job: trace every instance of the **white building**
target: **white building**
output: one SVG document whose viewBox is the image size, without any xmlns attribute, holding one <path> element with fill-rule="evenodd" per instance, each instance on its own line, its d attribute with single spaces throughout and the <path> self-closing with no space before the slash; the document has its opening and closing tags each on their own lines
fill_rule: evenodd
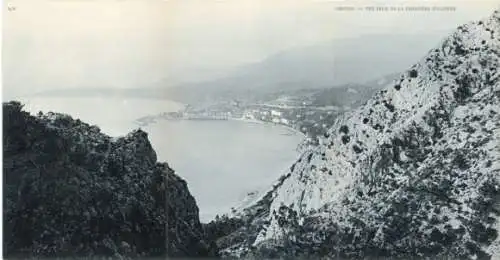
<svg viewBox="0 0 500 260">
<path fill-rule="evenodd" d="M 279 111 L 271 110 L 271 115 L 274 116 L 281 116 L 282 113 Z"/>
</svg>

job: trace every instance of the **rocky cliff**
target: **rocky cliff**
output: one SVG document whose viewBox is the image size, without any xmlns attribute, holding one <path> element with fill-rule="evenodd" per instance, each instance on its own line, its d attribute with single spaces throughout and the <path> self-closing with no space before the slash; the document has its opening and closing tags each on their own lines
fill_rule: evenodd
<svg viewBox="0 0 500 260">
<path fill-rule="evenodd" d="M 305 152 L 283 177 L 265 194 L 251 205 L 239 211 L 223 229 L 219 229 L 217 242 L 226 256 L 344 258 L 356 258 L 393 257 L 397 258 L 448 257 L 452 259 L 486 259 L 498 253 L 498 217 L 500 213 L 499 173 L 500 169 L 499 131 L 500 121 L 500 14 L 497 10 L 490 17 L 461 26 L 391 84 L 376 94 L 361 107 L 338 118 L 317 147 Z"/>
<path fill-rule="evenodd" d="M 16 101 L 3 104 L 4 241 L 4 257 L 74 257 L 78 256 L 93 257 L 105 256 L 124 257 L 189 257 L 216 256 L 216 250 L 207 240 L 198 217 L 198 208 L 184 181 L 165 163 L 159 163 L 144 131 L 137 130 L 123 137 L 113 139 L 100 132 L 98 128 L 74 119 L 67 115 L 51 113 L 32 116 L 22 110 L 22 105 Z"/>
</svg>

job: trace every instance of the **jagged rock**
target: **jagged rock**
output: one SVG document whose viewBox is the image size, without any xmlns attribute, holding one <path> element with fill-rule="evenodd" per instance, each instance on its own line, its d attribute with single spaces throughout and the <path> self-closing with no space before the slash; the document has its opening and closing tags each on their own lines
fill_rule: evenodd
<svg viewBox="0 0 500 260">
<path fill-rule="evenodd" d="M 124 137 L 113 139 L 100 132 L 98 127 L 89 125 L 65 115 L 52 113 L 44 114 L 34 117 L 23 111 L 20 102 L 3 103 L 3 121 L 4 230 L 4 257 L 12 257 L 131 257 L 183 257 L 216 256 L 216 251 L 213 244 L 208 243 L 198 217 L 198 208 L 185 183 L 166 163 L 159 163 L 144 131 L 136 130 Z"/>
<path fill-rule="evenodd" d="M 223 255 L 230 256 L 264 257 L 353 258 L 359 259 L 382 257 L 409 258 L 420 257 L 462 259 L 484 259 L 499 253 L 498 219 L 500 206 L 499 180 L 500 162 L 499 138 L 500 114 L 500 39 L 492 33 L 500 30 L 500 14 L 498 10 L 494 14 L 478 23 L 473 22 L 462 26 L 419 62 L 410 68 L 385 89 L 378 92 L 362 106 L 338 118 L 327 134 L 328 138 L 317 147 L 307 151 L 269 192 L 254 204 L 239 211 L 231 218 L 246 220 L 245 224 L 218 240 Z M 223 244 L 228 236 L 234 243 Z"/>
</svg>

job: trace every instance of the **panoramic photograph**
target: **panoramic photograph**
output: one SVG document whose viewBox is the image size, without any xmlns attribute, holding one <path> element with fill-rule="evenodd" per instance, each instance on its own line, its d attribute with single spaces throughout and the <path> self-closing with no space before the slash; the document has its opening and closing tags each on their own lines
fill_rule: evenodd
<svg viewBox="0 0 500 260">
<path fill-rule="evenodd" d="M 414 0 L 410 1 L 276 0 L 5 0 L 2 4 L 2 40 L 3 186 L 2 257 L 8 259 L 187 259 L 192 258 L 227 259 L 500 259 L 500 2 L 496 0 Z"/>
</svg>

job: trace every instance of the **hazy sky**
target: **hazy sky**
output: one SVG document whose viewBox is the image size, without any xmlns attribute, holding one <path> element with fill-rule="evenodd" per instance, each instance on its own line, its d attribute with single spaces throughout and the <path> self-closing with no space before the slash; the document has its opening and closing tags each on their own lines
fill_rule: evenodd
<svg viewBox="0 0 500 260">
<path fill-rule="evenodd" d="M 462 23 L 489 15 L 499 4 L 499 0 L 459 1 L 333 1 L 303 0 L 299 1 L 255 0 L 94 0 L 4 0 L 3 17 L 3 81 L 4 94 L 12 95 L 45 89 L 73 87 L 126 87 L 147 86 L 166 78 L 176 80 L 208 75 L 245 63 L 257 61 L 284 49 L 327 42 L 335 38 L 353 37 L 368 33 L 418 33 L 430 30 L 450 30 Z M 457 11 L 408 12 L 338 11 L 337 6 L 353 6 L 353 2 L 363 6 L 379 6 L 383 4 L 395 6 L 453 6 Z M 15 11 L 8 11 L 9 7 L 15 7 Z"/>
</svg>

